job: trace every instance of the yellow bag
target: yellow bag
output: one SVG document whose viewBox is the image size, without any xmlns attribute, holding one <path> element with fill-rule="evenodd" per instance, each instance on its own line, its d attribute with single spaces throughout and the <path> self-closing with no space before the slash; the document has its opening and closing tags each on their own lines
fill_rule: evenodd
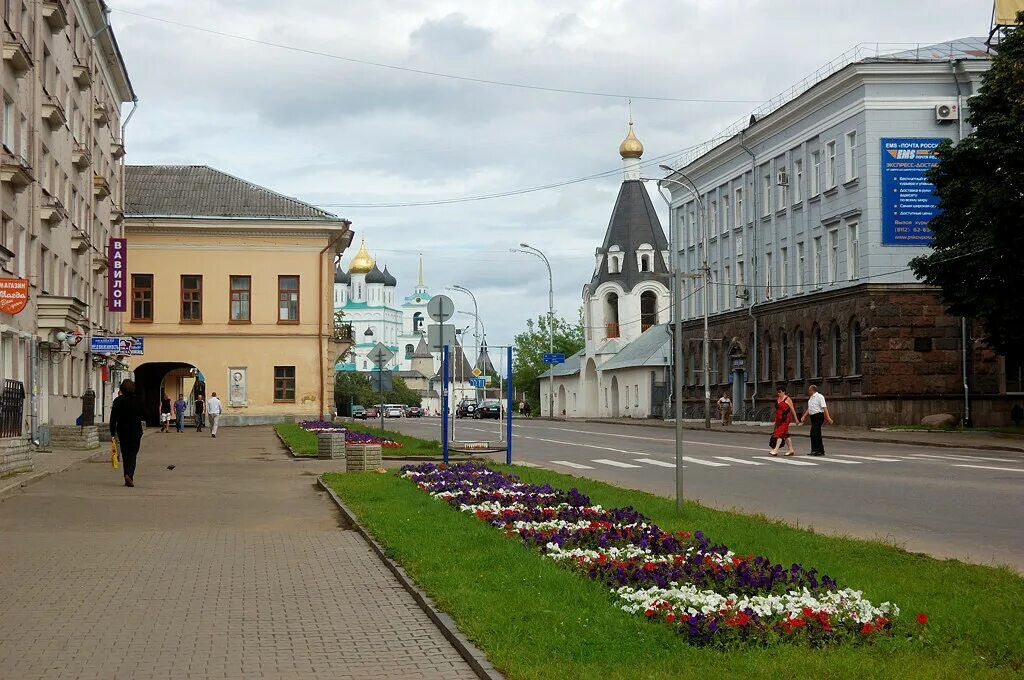
<svg viewBox="0 0 1024 680">
<path fill-rule="evenodd" d="M 114 470 L 118 469 L 119 465 L 119 454 L 117 442 L 116 438 L 112 438 L 111 443 L 111 463 Z"/>
</svg>

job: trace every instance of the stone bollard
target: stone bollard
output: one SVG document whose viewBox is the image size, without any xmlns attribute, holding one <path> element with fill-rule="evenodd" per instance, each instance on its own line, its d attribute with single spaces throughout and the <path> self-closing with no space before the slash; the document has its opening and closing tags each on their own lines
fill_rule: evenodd
<svg viewBox="0 0 1024 680">
<path fill-rule="evenodd" d="M 352 444 L 347 447 L 346 453 L 347 457 L 346 468 L 347 472 L 373 470 L 382 466 L 382 448 L 380 444 Z"/>
<path fill-rule="evenodd" d="M 346 460 L 346 446 L 345 433 L 327 432 L 322 432 L 318 434 L 318 458 L 323 459 L 342 460 Z"/>
</svg>

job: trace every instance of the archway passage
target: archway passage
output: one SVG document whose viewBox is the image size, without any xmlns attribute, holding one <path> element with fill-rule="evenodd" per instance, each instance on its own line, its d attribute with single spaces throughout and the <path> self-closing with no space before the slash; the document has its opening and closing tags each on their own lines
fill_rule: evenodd
<svg viewBox="0 0 1024 680">
<path fill-rule="evenodd" d="M 206 394 L 205 375 L 196 367 L 186 362 L 153 362 L 143 364 L 134 369 L 136 392 L 148 426 L 159 426 L 160 398 L 165 393 L 173 402 L 181 392 L 189 405 L 189 412 L 197 394 Z"/>
<path fill-rule="evenodd" d="M 611 390 L 611 417 L 616 418 L 620 417 L 620 406 L 619 387 L 617 377 L 613 375 L 610 388 Z"/>
<path fill-rule="evenodd" d="M 592 358 L 587 360 L 583 375 L 584 415 L 588 417 L 596 417 L 599 415 L 598 410 L 599 399 L 598 394 L 599 388 L 595 362 Z"/>
<path fill-rule="evenodd" d="M 567 413 L 566 394 L 565 385 L 561 385 L 558 389 L 556 403 L 557 414 L 564 417 Z"/>
</svg>

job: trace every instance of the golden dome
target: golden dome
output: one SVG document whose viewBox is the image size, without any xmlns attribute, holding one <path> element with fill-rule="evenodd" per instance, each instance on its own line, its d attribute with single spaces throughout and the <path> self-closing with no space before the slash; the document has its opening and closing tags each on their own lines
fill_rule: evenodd
<svg viewBox="0 0 1024 680">
<path fill-rule="evenodd" d="M 642 156 L 644 149 L 642 144 L 635 134 L 633 128 L 633 122 L 630 120 L 628 134 L 620 145 L 619 150 L 620 155 L 623 159 L 632 158 L 638 159 Z"/>
<path fill-rule="evenodd" d="M 362 239 L 359 251 L 352 260 L 349 267 L 349 274 L 355 274 L 360 273 L 365 274 L 371 271 L 375 265 L 375 260 L 368 252 L 365 245 L 365 239 Z"/>
</svg>

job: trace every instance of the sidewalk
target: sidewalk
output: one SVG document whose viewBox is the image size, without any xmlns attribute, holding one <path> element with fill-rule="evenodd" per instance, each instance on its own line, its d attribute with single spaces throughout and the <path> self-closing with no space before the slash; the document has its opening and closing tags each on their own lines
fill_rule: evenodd
<svg viewBox="0 0 1024 680">
<path fill-rule="evenodd" d="M 146 435 L 133 490 L 123 486 L 122 470 L 112 471 L 107 453 L 0 498 L 0 678 L 475 678 L 475 674 L 364 541 L 345 521 L 316 485 L 317 474 L 338 466 L 330 461 L 294 461 L 286 457 L 269 427 L 223 428 L 216 439 L 193 432 Z"/>
<path fill-rule="evenodd" d="M 826 438 L 877 443 L 888 443 L 946 448 L 964 448 L 984 450 L 998 450 L 1024 453 L 1024 438 L 1018 435 L 982 432 L 969 432 L 882 431 L 863 428 L 825 425 L 824 430 Z M 712 432 L 756 434 L 766 437 L 771 433 L 771 424 L 734 424 L 724 428 L 717 419 L 712 419 Z M 619 424 L 667 428 L 674 428 L 674 421 L 665 421 L 653 419 L 568 419 L 568 422 Z M 809 437 L 810 428 L 808 424 L 790 427 L 790 434 L 796 437 Z M 704 430 L 704 420 L 686 420 L 683 428 L 690 430 Z"/>
<path fill-rule="evenodd" d="M 98 449 L 86 450 L 57 449 L 46 452 L 37 451 L 33 452 L 33 470 L 17 474 L 0 480 L 0 497 L 20 487 L 25 487 L 53 474 L 65 471 L 73 466 L 94 456 L 107 455 L 109 460 L 109 442 L 102 442 Z"/>
</svg>

